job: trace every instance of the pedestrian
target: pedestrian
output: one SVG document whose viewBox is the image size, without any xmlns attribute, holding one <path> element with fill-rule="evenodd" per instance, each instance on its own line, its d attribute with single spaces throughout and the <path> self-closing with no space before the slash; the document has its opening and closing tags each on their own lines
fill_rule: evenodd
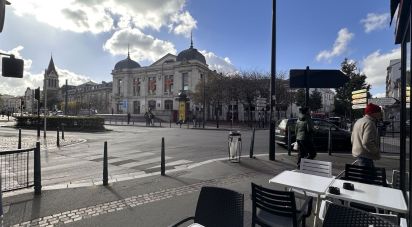
<svg viewBox="0 0 412 227">
<path fill-rule="evenodd" d="M 146 126 L 149 126 L 150 118 L 149 117 L 149 113 L 147 112 L 145 112 L 144 117 L 146 122 Z"/>
<path fill-rule="evenodd" d="M 313 141 L 313 122 L 309 113 L 309 109 L 307 107 L 303 107 L 299 109 L 299 114 L 298 119 L 296 123 L 295 129 L 296 141 L 298 145 L 298 149 L 299 151 L 297 165 L 299 169 L 300 166 L 301 158 L 303 158 L 314 159 L 316 156 L 316 152 L 314 148 Z"/>
<path fill-rule="evenodd" d="M 127 114 L 127 124 L 129 124 L 130 123 L 131 115 L 129 111 Z"/>
<path fill-rule="evenodd" d="M 377 126 L 377 122 L 382 119 L 382 111 L 380 107 L 374 104 L 370 103 L 366 106 L 364 112 L 364 116 L 356 121 L 354 125 L 351 138 L 352 144 L 352 154 L 357 160 L 357 165 L 363 166 L 374 167 L 373 160 L 379 160 L 380 158 L 379 136 Z"/>
<path fill-rule="evenodd" d="M 194 113 L 193 115 L 193 120 L 192 118 L 193 122 L 193 127 L 195 127 L 196 129 L 197 123 L 196 115 Z"/>
</svg>

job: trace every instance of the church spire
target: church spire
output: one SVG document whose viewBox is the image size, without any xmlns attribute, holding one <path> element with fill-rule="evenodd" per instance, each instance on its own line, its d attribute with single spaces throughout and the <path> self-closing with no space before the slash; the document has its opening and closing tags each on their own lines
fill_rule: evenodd
<svg viewBox="0 0 412 227">
<path fill-rule="evenodd" d="M 128 42 L 128 58 L 130 58 L 130 44 Z"/>
<path fill-rule="evenodd" d="M 52 72 L 56 72 L 54 73 L 57 74 L 57 71 L 56 71 L 52 55 L 51 53 L 51 58 L 47 69 L 46 72 L 47 76 L 48 75 Z"/>
</svg>

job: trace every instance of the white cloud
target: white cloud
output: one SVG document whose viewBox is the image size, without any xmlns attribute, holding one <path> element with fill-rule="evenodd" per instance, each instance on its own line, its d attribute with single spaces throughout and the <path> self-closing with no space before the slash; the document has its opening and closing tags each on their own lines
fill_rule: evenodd
<svg viewBox="0 0 412 227">
<path fill-rule="evenodd" d="M 173 23 L 168 26 L 169 27 L 169 31 L 173 31 L 174 34 L 180 35 L 180 34 L 184 35 L 188 37 L 191 31 L 195 28 L 196 28 L 197 21 L 191 16 L 189 12 L 185 11 L 185 12 L 178 14 L 172 15 L 171 20 Z"/>
<path fill-rule="evenodd" d="M 396 59 L 400 58 L 401 54 L 401 48 L 396 48 L 387 53 L 380 53 L 380 50 L 375 51 L 362 60 L 363 69 L 362 71 L 367 77 L 366 81 L 373 86 L 378 86 L 386 84 L 386 77 L 387 71 L 386 69 L 389 64 L 391 59 Z"/>
<path fill-rule="evenodd" d="M 6 94 L 16 96 L 22 96 L 28 87 L 32 88 L 31 89 L 43 86 L 43 78 L 44 72 L 40 72 L 36 73 L 31 72 L 31 66 L 33 62 L 31 59 L 25 59 L 20 53 L 24 48 L 23 46 L 19 46 L 9 51 L 0 50 L 3 53 L 14 54 L 16 58 L 24 60 L 24 67 L 23 78 L 11 78 L 0 76 L 0 94 Z M 92 80 L 88 77 L 83 75 L 82 76 L 64 69 L 60 69 L 56 66 L 59 76 L 59 82 L 60 86 L 64 84 L 67 78 L 70 85 L 77 85 Z"/>
<path fill-rule="evenodd" d="M 39 21 L 60 29 L 76 32 L 90 32 L 96 34 L 110 31 L 114 29 L 127 27 L 131 28 L 135 27 L 141 29 L 150 28 L 159 31 L 161 27 L 171 26 L 171 30 L 176 34 L 181 34 L 188 36 L 191 30 L 196 27 L 196 21 L 188 12 L 184 10 L 186 0 L 150 0 L 146 1 L 128 0 L 68 0 L 64 1 L 48 0 L 15 0 L 11 6 L 13 8 L 16 15 L 24 16 L 28 15 L 33 16 Z"/>
<path fill-rule="evenodd" d="M 228 73 L 233 73 L 237 71 L 238 71 L 227 56 L 223 58 L 218 56 L 212 52 L 209 52 L 205 50 L 203 50 L 199 52 L 201 53 L 205 56 L 207 64 L 208 64 L 210 69 L 212 70 L 216 70 L 217 72 Z"/>
<path fill-rule="evenodd" d="M 329 61 L 334 57 L 338 56 L 342 54 L 346 51 L 348 43 L 351 41 L 354 36 L 354 34 L 349 32 L 348 28 L 343 28 L 338 32 L 338 36 L 334 43 L 333 48 L 330 50 L 324 50 L 319 53 L 316 57 L 316 61 L 320 61 L 324 60 Z"/>
<path fill-rule="evenodd" d="M 104 50 L 107 51 L 113 55 L 126 55 L 128 48 L 128 43 L 130 46 L 130 54 L 132 59 L 136 61 L 140 61 L 147 60 L 152 62 L 157 60 L 161 57 L 168 53 L 175 54 L 176 50 L 171 42 L 161 40 L 157 39 L 152 36 L 144 34 L 138 28 L 132 29 L 126 28 L 115 32 L 111 38 L 107 40 L 103 47 Z"/>
<path fill-rule="evenodd" d="M 389 13 L 378 14 L 372 13 L 368 13 L 367 16 L 367 18 L 361 20 L 361 22 L 363 25 L 366 33 L 373 32 L 371 31 L 382 29 L 386 27 L 389 27 L 389 21 L 390 17 Z"/>
<path fill-rule="evenodd" d="M 380 93 L 377 93 L 373 95 L 373 98 L 379 98 L 386 97 L 386 93 L 384 92 Z"/>
</svg>

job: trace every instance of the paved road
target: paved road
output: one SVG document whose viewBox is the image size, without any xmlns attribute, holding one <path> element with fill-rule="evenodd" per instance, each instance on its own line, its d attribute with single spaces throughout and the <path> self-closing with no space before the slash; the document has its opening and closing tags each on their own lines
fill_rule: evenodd
<svg viewBox="0 0 412 227">
<path fill-rule="evenodd" d="M 54 146 L 53 142 L 48 142 L 48 146 L 42 148 L 42 182 L 44 186 L 48 185 L 89 182 L 97 182 L 102 180 L 102 158 L 104 141 L 108 141 L 109 175 L 111 180 L 129 177 L 137 177 L 160 171 L 160 161 L 161 137 L 165 137 L 166 151 L 166 170 L 178 168 L 184 168 L 189 165 L 212 159 L 227 158 L 227 145 L 228 131 L 218 130 L 209 130 L 178 128 L 158 128 L 131 126 L 106 126 L 110 131 L 99 133 L 66 132 L 65 137 L 83 139 L 87 142 L 63 147 L 59 149 Z M 255 154 L 266 154 L 268 150 L 268 130 L 257 130 L 255 138 Z M 252 131 L 242 131 L 243 154 L 248 156 Z M 17 129 L 1 127 L 0 136 L 6 136 L 17 135 Z M 35 138 L 36 132 L 32 130 L 23 130 L 22 138 L 28 137 Z M 56 131 L 48 132 L 48 137 L 56 137 Z M 283 148 L 278 147 L 277 152 L 286 152 Z"/>
</svg>

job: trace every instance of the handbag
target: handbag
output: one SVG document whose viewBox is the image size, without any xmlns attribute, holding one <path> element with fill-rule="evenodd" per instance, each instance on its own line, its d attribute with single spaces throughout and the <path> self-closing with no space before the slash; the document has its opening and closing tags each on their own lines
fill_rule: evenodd
<svg viewBox="0 0 412 227">
<path fill-rule="evenodd" d="M 293 143 L 292 144 L 292 149 L 296 151 L 300 150 L 299 149 L 299 146 L 297 141 Z"/>
</svg>

